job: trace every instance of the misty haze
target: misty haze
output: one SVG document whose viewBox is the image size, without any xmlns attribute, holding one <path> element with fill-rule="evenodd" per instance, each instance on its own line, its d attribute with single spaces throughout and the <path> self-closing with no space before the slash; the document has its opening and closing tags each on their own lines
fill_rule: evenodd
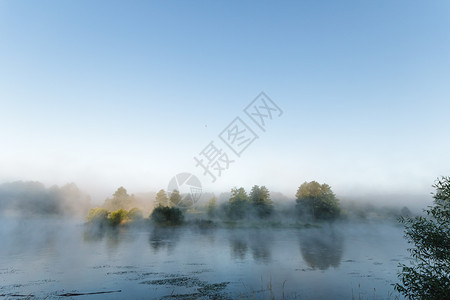
<svg viewBox="0 0 450 300">
<path fill-rule="evenodd" d="M 1 295 L 10 298 L 31 298 L 90 297 L 109 299 L 137 298 L 214 299 L 252 298 L 262 299 L 276 298 L 295 299 L 401 299 L 391 285 L 397 281 L 398 263 L 408 263 L 407 243 L 403 238 L 403 228 L 397 221 L 397 217 L 419 214 L 406 207 L 391 205 L 377 206 L 368 202 L 337 199 L 330 186 L 313 181 L 301 184 L 294 198 L 269 190 L 264 186 L 254 186 L 248 192 L 243 188 L 236 188 L 218 195 L 203 193 L 194 206 L 183 207 L 180 203 L 191 196 L 174 190 L 131 194 L 122 186 L 95 208 L 90 198 L 74 184 L 46 188 L 39 182 L 16 182 L 0 185 L 1 209 L 2 216 L 0 236 L 3 244 L 0 251 L 2 280 Z"/>
<path fill-rule="evenodd" d="M 0 299 L 249 299 L 450 300 L 450 17 L 450 3 L 444 0 L 428 2 L 394 1 L 222 1 L 176 0 L 128 1 L 112 0 L 42 1 L 0 0 Z"/>
</svg>

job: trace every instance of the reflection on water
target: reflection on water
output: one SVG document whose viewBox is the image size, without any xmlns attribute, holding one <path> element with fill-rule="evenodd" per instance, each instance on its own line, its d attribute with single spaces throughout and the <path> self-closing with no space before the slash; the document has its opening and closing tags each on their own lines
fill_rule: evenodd
<svg viewBox="0 0 450 300">
<path fill-rule="evenodd" d="M 84 229 L 83 234 L 83 241 L 87 243 L 96 243 L 102 241 L 105 235 L 105 230 L 102 229 L 97 227 L 88 227 Z"/>
<path fill-rule="evenodd" d="M 299 237 L 301 254 L 306 263 L 313 269 L 325 270 L 331 267 L 335 268 L 339 266 L 343 255 L 344 241 L 344 235 L 331 227 L 326 228 L 316 229 L 310 229 L 301 233 Z"/>
<path fill-rule="evenodd" d="M 120 244 L 124 243 L 128 243 L 132 242 L 135 238 L 135 236 L 129 233 L 130 230 L 126 228 L 115 228 L 103 227 L 91 226 L 87 226 L 83 228 L 83 241 L 86 243 L 98 243 L 106 241 L 107 248 L 110 252 L 120 246 Z"/>
<path fill-rule="evenodd" d="M 164 228 L 149 227 L 108 229 L 90 228 L 78 223 L 56 220 L 38 220 L 20 221 L 0 220 L 0 276 L 0 295 L 31 294 L 38 298 L 61 294 L 67 291 L 90 292 L 116 290 L 123 291 L 116 294 L 95 295 L 98 299 L 150 298 L 157 299 L 164 297 L 178 299 L 202 297 L 232 299 L 243 295 L 253 299 L 252 291 L 262 291 L 255 298 L 269 298 L 272 291 L 276 299 L 284 293 L 286 299 L 291 299 L 298 295 L 311 299 L 351 299 L 352 288 L 365 299 L 386 299 L 386 295 L 393 292 L 391 283 L 395 282 L 398 263 L 406 261 L 406 243 L 402 238 L 402 229 L 389 226 L 348 226 L 301 229 L 230 229 L 216 228 L 200 229 L 196 227 Z M 272 290 L 268 290 L 269 282 Z"/>
<path fill-rule="evenodd" d="M 235 236 L 231 235 L 229 238 L 231 254 L 231 258 L 234 260 L 243 260 L 247 257 L 246 256 L 248 249 L 247 241 L 246 237 L 240 236 L 242 235 Z"/>
<path fill-rule="evenodd" d="M 169 227 L 165 227 L 161 228 L 156 227 L 151 230 L 149 241 L 150 245 L 156 254 L 159 250 L 166 250 L 168 254 L 172 254 L 178 241 L 180 238 L 180 231 L 176 228 Z"/>
<path fill-rule="evenodd" d="M 250 235 L 250 246 L 252 253 L 253 259 L 258 263 L 269 263 L 271 259 L 271 248 L 274 239 L 272 231 L 268 230 L 257 230 Z"/>
<path fill-rule="evenodd" d="M 248 252 L 250 251 L 252 255 L 253 260 L 258 263 L 269 263 L 271 259 L 271 245 L 273 242 L 273 233 L 269 230 L 261 230 L 255 229 L 241 230 L 236 230 L 228 233 L 229 246 L 232 260 L 245 260 Z"/>
</svg>

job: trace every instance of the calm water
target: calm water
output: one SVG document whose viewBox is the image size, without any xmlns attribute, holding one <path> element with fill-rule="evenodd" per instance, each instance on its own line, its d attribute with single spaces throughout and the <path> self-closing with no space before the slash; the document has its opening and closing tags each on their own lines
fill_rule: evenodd
<svg viewBox="0 0 450 300">
<path fill-rule="evenodd" d="M 279 299 L 352 299 L 352 295 L 357 299 L 395 299 L 397 295 L 390 284 L 396 282 L 397 263 L 408 261 L 406 249 L 407 245 L 403 238 L 402 228 L 389 225 L 352 224 L 314 229 L 218 229 L 202 230 L 195 228 L 154 229 L 150 228 L 97 232 L 87 231 L 80 221 L 44 220 L 25 220 L 5 219 L 0 222 L 0 294 L 12 299 L 19 295 L 32 295 L 36 298 L 57 298 L 66 293 L 84 293 L 118 291 L 113 293 L 72 297 L 78 299 L 90 298 L 99 299 L 157 299 L 165 297 L 176 299 L 233 299 L 237 298 L 266 299 L 272 296 Z"/>
</svg>

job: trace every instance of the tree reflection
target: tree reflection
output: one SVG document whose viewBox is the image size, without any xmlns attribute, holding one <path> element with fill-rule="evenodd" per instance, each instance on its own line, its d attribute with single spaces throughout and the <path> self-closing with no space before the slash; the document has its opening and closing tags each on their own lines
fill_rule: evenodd
<svg viewBox="0 0 450 300">
<path fill-rule="evenodd" d="M 114 228 L 106 230 L 106 237 L 107 249 L 110 250 L 115 249 L 119 246 L 123 239 L 123 230 L 117 229 L 118 228 Z"/>
<path fill-rule="evenodd" d="M 343 253 L 343 249 L 344 239 L 343 235 L 332 228 L 325 229 L 310 229 L 306 232 L 302 232 L 299 238 L 300 242 L 300 248 L 303 259 L 308 265 L 310 267 L 314 269 L 326 270 L 331 266 L 335 268 L 339 266 Z"/>
<path fill-rule="evenodd" d="M 252 256 L 255 262 L 266 263 L 270 261 L 271 257 L 270 247 L 272 239 L 272 233 L 267 231 L 253 230 L 246 230 L 244 231 L 234 232 L 229 235 L 230 248 L 231 254 L 232 259 L 237 260 L 245 260 L 247 253 L 250 249 Z"/>
<path fill-rule="evenodd" d="M 180 237 L 180 233 L 177 228 L 165 227 L 154 227 L 150 233 L 149 242 L 151 247 L 156 254 L 159 250 L 166 249 L 169 254 L 173 253 L 173 252 Z"/>
<path fill-rule="evenodd" d="M 105 233 L 105 230 L 101 229 L 96 226 L 92 227 L 88 227 L 84 229 L 83 236 L 83 241 L 88 243 L 92 243 L 101 241 L 104 237 Z"/>
<path fill-rule="evenodd" d="M 270 248 L 272 244 L 273 238 L 273 233 L 270 231 L 263 231 L 257 230 L 257 231 L 249 233 L 250 245 L 253 257 L 256 262 L 262 263 L 266 263 L 270 262 L 271 258 L 271 252 Z"/>
<path fill-rule="evenodd" d="M 248 249 L 247 241 L 246 237 L 242 236 L 243 235 L 235 236 L 233 235 L 229 237 L 229 238 L 231 254 L 232 259 L 237 260 L 244 260 L 246 256 Z"/>
<path fill-rule="evenodd" d="M 131 233 L 127 228 L 115 228 L 96 226 L 85 226 L 83 233 L 83 242 L 88 243 L 98 243 L 104 241 L 106 242 L 106 248 L 108 252 L 114 251 L 118 248 L 121 243 L 129 244 L 135 240 L 136 236 Z"/>
</svg>

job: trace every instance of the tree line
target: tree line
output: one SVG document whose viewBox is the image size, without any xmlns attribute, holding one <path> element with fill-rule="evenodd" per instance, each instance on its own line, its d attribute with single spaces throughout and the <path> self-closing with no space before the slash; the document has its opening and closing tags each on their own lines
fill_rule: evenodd
<svg viewBox="0 0 450 300">
<path fill-rule="evenodd" d="M 241 220 L 250 218 L 263 219 L 271 218 L 275 213 L 274 203 L 271 198 L 269 189 L 265 186 L 254 185 L 248 194 L 243 187 L 231 189 L 230 198 L 218 208 L 216 197 L 210 199 L 205 207 L 209 219 Z M 340 213 L 339 201 L 328 185 L 313 181 L 304 183 L 297 189 L 295 204 L 297 216 L 304 220 L 333 220 L 339 217 Z M 137 208 L 131 208 L 132 204 L 136 201 L 134 195 L 129 195 L 124 187 L 120 187 L 111 198 L 106 199 L 103 208 L 96 207 L 90 210 L 86 219 L 88 223 L 120 225 L 143 220 L 143 211 Z M 178 190 L 174 190 L 169 194 L 162 188 L 155 196 L 155 206 L 152 212 L 148 217 L 154 224 L 171 225 L 177 225 L 182 224 L 187 208 L 178 206 L 182 200 L 182 196 Z M 117 210 L 107 210 L 111 207 Z"/>
</svg>

